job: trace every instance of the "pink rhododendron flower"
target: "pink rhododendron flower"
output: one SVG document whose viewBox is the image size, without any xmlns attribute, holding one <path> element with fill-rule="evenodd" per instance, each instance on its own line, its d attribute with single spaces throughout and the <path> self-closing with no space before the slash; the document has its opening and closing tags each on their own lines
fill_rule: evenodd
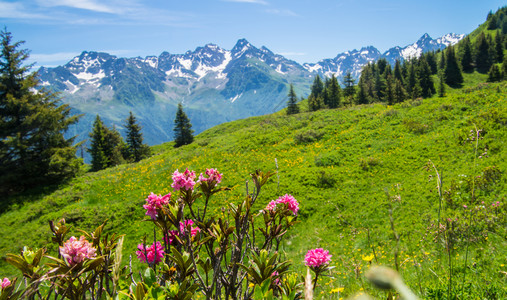
<svg viewBox="0 0 507 300">
<path fill-rule="evenodd" d="M 146 200 L 147 204 L 143 205 L 143 208 L 147 210 L 145 214 L 149 216 L 154 220 L 155 220 L 157 216 L 157 209 L 159 209 L 164 205 L 168 204 L 171 196 L 171 192 L 165 196 L 157 195 L 152 192 L 148 197 Z"/>
<path fill-rule="evenodd" d="M 276 201 L 277 205 L 279 203 L 287 204 L 287 208 L 296 216 L 299 209 L 299 204 L 295 198 L 291 195 L 287 194 L 277 199 Z"/>
<path fill-rule="evenodd" d="M 216 170 L 218 169 L 206 169 L 205 175 L 209 177 L 204 177 L 202 173 L 200 174 L 199 179 L 200 182 L 214 182 L 215 184 L 215 186 L 221 182 L 223 173 L 222 175 Z"/>
<path fill-rule="evenodd" d="M 330 256 L 328 251 L 321 248 L 317 248 L 315 249 L 309 250 L 305 256 L 305 265 L 309 267 L 313 267 L 317 268 L 321 266 L 329 264 L 331 260 L 332 255 L 331 254 Z"/>
<path fill-rule="evenodd" d="M 273 200 L 269 202 L 265 209 L 265 210 L 270 211 L 272 211 L 276 209 L 276 204 L 278 203 L 274 200 Z"/>
<path fill-rule="evenodd" d="M 89 259 L 95 257 L 96 249 L 92 247 L 90 243 L 82 235 L 78 241 L 73 235 L 68 241 L 64 243 L 64 245 L 60 247 L 60 253 L 65 260 L 72 266 L 82 262 L 87 258 Z"/>
<path fill-rule="evenodd" d="M 195 223 L 191 220 L 187 220 L 184 222 L 180 222 L 180 230 L 183 234 L 184 233 L 189 224 L 190 225 L 190 229 L 191 237 L 194 237 L 197 233 L 201 231 L 199 227 L 195 227 L 191 226 Z"/>
<path fill-rule="evenodd" d="M 164 240 L 167 244 L 172 245 L 176 240 L 176 236 L 180 235 L 179 234 L 177 230 L 169 230 L 166 237 L 164 237 Z"/>
<path fill-rule="evenodd" d="M 172 180 L 173 178 L 173 183 L 171 186 L 176 190 L 184 189 L 185 190 L 191 190 L 194 188 L 196 175 L 194 171 L 189 171 L 188 168 L 182 173 L 181 173 L 177 170 L 173 173 Z"/>
<path fill-rule="evenodd" d="M 144 263 L 148 263 L 155 264 L 161 262 L 164 255 L 164 248 L 161 244 L 160 242 L 157 242 L 152 245 L 144 247 L 146 246 L 142 244 L 138 244 L 138 251 L 136 251 L 137 256 L 140 261 Z"/>
<path fill-rule="evenodd" d="M 1 288 L 3 289 L 11 285 L 11 281 L 7 278 L 4 278 L 2 282 L 1 283 Z"/>
</svg>

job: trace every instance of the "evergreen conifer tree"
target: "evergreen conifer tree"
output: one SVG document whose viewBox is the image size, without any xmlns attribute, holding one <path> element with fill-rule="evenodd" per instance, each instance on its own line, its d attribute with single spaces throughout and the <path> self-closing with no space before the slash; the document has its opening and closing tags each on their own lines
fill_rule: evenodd
<svg viewBox="0 0 507 300">
<path fill-rule="evenodd" d="M 192 143 L 194 139 L 193 134 L 194 131 L 191 128 L 192 126 L 189 119 L 183 110 L 183 106 L 179 102 L 174 123 L 175 123 L 174 130 L 173 128 L 174 133 L 175 143 L 174 147 L 178 147 Z"/>
<path fill-rule="evenodd" d="M 355 93 L 355 87 L 354 89 L 355 80 L 352 76 L 350 71 L 347 71 L 345 77 L 344 75 L 343 82 L 344 86 L 343 93 L 345 97 L 353 97 Z"/>
<path fill-rule="evenodd" d="M 487 81 L 490 82 L 496 82 L 501 80 L 502 79 L 502 75 L 500 70 L 496 64 L 493 64 L 490 69 L 488 73 L 488 77 Z"/>
<path fill-rule="evenodd" d="M 328 105 L 330 109 L 336 108 L 340 106 L 341 99 L 341 89 L 338 83 L 337 79 L 334 74 L 333 74 L 331 78 L 329 87 L 327 89 L 328 101 Z"/>
<path fill-rule="evenodd" d="M 505 56 L 502 64 L 502 70 L 503 80 L 507 80 L 507 56 Z"/>
<path fill-rule="evenodd" d="M 288 94 L 287 111 L 287 115 L 295 114 L 299 113 L 299 107 L 297 103 L 297 98 L 296 94 L 294 90 L 293 84 L 290 84 L 289 92 Z"/>
<path fill-rule="evenodd" d="M 472 48 L 469 37 L 466 37 L 463 41 L 460 48 L 461 52 L 461 66 L 463 71 L 469 73 L 469 72 L 473 72 L 473 64 Z"/>
<path fill-rule="evenodd" d="M 360 77 L 358 85 L 358 90 L 356 94 L 356 103 L 359 104 L 368 104 L 369 102 L 365 84 L 363 77 Z"/>
<path fill-rule="evenodd" d="M 395 101 L 396 103 L 400 103 L 407 99 L 407 93 L 400 80 L 394 80 L 396 81 L 395 85 L 394 94 Z"/>
<path fill-rule="evenodd" d="M 377 71 L 375 73 L 375 77 L 374 86 L 376 98 L 377 101 L 383 101 L 385 100 L 386 84 L 385 79 L 382 77 L 380 72 L 378 68 Z"/>
<path fill-rule="evenodd" d="M 141 126 L 137 124 L 136 118 L 131 111 L 129 116 L 126 120 L 125 126 L 127 130 L 126 149 L 127 154 L 126 158 L 134 162 L 137 162 L 149 156 L 150 149 L 147 145 L 143 143 L 143 137 L 141 131 Z"/>
<path fill-rule="evenodd" d="M 446 63 L 444 71 L 445 75 L 446 83 L 451 86 L 460 86 L 463 82 L 463 78 L 460 67 L 459 67 L 455 53 L 454 46 L 450 46 L 446 48 L 445 55 L 445 59 Z"/>
<path fill-rule="evenodd" d="M 70 125 L 76 123 L 80 116 L 71 116 L 69 106 L 60 104 L 60 99 L 56 94 L 42 88 L 39 84 L 36 73 L 29 73 L 31 65 L 22 65 L 28 57 L 28 50 L 18 49 L 25 42 L 13 42 L 11 33 L 4 30 L 0 32 L 0 194 L 5 194 L 42 184 L 51 183 L 73 176 L 79 171 L 80 163 L 75 154 L 76 150 L 72 145 L 73 139 L 65 139 L 63 135 Z"/>
<path fill-rule="evenodd" d="M 108 159 L 104 151 L 105 138 L 106 134 L 105 131 L 105 127 L 98 114 L 95 120 L 93 126 L 92 132 L 90 134 L 90 142 L 91 144 L 89 149 L 87 149 L 91 156 L 91 171 L 98 171 L 107 168 L 108 164 Z"/>
<path fill-rule="evenodd" d="M 476 46 L 475 64 L 478 72 L 483 73 L 484 73 L 488 72 L 490 67 L 491 67 L 492 62 L 489 51 L 490 45 L 489 47 L 488 41 L 486 37 L 483 32 L 477 37 Z"/>
<path fill-rule="evenodd" d="M 393 105 L 395 102 L 396 101 L 395 96 L 395 85 L 394 80 L 392 75 L 388 75 L 387 77 L 386 84 L 386 91 L 385 98 L 387 102 L 389 105 Z"/>
<path fill-rule="evenodd" d="M 316 98 L 322 95 L 322 94 L 324 90 L 324 84 L 321 79 L 319 75 L 316 75 L 316 76 L 314 79 L 311 89 L 311 95 L 313 95 L 315 99 Z"/>
<path fill-rule="evenodd" d="M 431 69 L 424 56 L 423 56 L 419 59 L 418 70 L 419 84 L 421 88 L 421 95 L 423 98 L 427 98 L 432 96 L 435 93 L 435 89 L 433 81 L 431 77 Z"/>
<path fill-rule="evenodd" d="M 315 97 L 314 95 L 310 94 L 308 98 L 308 103 L 309 111 L 315 111 L 320 110 L 323 106 L 322 96 Z"/>
<path fill-rule="evenodd" d="M 403 77 L 401 65 L 399 60 L 396 60 L 394 70 L 394 78 L 395 80 L 399 80 L 402 84 L 404 82 L 404 78 Z"/>
<path fill-rule="evenodd" d="M 503 41 L 501 32 L 498 30 L 497 30 L 495 38 L 495 54 L 496 62 L 498 63 L 502 63 L 503 61 L 504 55 L 503 51 L 504 53 Z"/>
</svg>

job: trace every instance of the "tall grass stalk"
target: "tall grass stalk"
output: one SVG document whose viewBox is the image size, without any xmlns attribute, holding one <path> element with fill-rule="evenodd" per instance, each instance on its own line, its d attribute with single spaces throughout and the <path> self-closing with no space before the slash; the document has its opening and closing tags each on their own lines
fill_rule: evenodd
<svg viewBox="0 0 507 300">
<path fill-rule="evenodd" d="M 466 275 L 467 271 L 467 265 L 469 249 L 470 241 L 470 236 L 471 232 L 470 227 L 472 226 L 473 216 L 471 209 L 469 212 L 469 219 L 467 231 L 467 237 L 466 244 L 465 257 L 463 275 L 462 284 L 460 293 L 462 297 L 465 284 Z M 478 144 L 480 136 L 480 131 L 474 123 L 475 135 L 474 160 L 473 165 L 473 175 L 471 197 L 471 203 L 475 202 L 475 187 L 476 175 L 475 177 L 477 167 L 476 162 L 477 158 Z"/>
</svg>

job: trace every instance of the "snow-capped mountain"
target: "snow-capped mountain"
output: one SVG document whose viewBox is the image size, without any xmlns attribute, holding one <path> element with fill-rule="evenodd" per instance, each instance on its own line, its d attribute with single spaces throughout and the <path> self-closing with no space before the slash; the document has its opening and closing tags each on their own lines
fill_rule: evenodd
<svg viewBox="0 0 507 300">
<path fill-rule="evenodd" d="M 257 48 L 244 39 L 240 39 L 230 51 L 213 44 L 208 44 L 182 54 L 164 52 L 157 56 L 122 58 L 105 53 L 86 51 L 62 66 L 54 68 L 40 68 L 39 73 L 42 85 L 62 93 L 63 102 L 69 104 L 75 112 L 85 114 L 78 124 L 71 129 L 70 135 L 78 135 L 77 141 L 87 139 L 96 114 L 100 115 L 106 124 L 115 125 L 121 132 L 124 121 L 131 110 L 142 124 L 145 138 L 150 145 L 172 140 L 173 120 L 178 102 L 182 102 L 197 134 L 220 123 L 242 118 L 269 113 L 283 108 L 286 104 L 289 83 L 293 83 L 298 96 L 306 96 L 315 75 L 342 77 L 348 70 L 358 79 L 362 66 L 385 56 L 392 64 L 396 59 L 405 60 L 427 51 L 442 49 L 459 41 L 464 35 L 449 34 L 435 40 L 425 34 L 416 42 L 403 48 L 394 47 L 382 54 L 372 46 L 339 54 L 334 58 L 301 65 L 271 51 L 265 47 Z"/>
<path fill-rule="evenodd" d="M 414 57 L 418 57 L 423 53 L 431 51 L 441 50 L 450 45 L 455 44 L 464 38 L 465 34 L 448 34 L 434 40 L 426 33 L 416 42 L 403 48 L 398 46 L 391 48 L 382 54 L 374 46 L 365 47 L 358 51 L 354 50 L 339 54 L 334 59 L 325 59 L 313 64 L 304 64 L 303 66 L 310 72 L 316 72 L 321 75 L 329 77 L 333 74 L 337 77 L 342 77 L 348 70 L 357 79 L 363 66 L 380 58 L 385 58 L 392 66 L 398 60 L 403 61 Z"/>
</svg>

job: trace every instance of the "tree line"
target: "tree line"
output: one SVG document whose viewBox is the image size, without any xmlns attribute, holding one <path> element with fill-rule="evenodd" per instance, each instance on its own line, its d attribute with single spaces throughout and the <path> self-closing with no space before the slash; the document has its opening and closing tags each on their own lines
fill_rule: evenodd
<svg viewBox="0 0 507 300">
<path fill-rule="evenodd" d="M 414 57 L 404 61 L 396 60 L 394 66 L 390 65 L 387 60 L 383 58 L 369 63 L 362 68 L 360 77 L 356 86 L 350 71 L 346 72 L 341 86 L 334 74 L 329 78 L 322 79 L 319 75 L 315 76 L 308 99 L 308 111 L 315 111 L 326 108 L 334 109 L 340 106 L 366 104 L 376 102 L 384 102 L 390 105 L 411 99 L 432 97 L 436 94 L 443 98 L 447 86 L 455 88 L 461 87 L 464 81 L 463 74 L 476 72 L 488 75 L 487 82 L 507 80 L 507 57 L 504 53 L 507 48 L 507 7 L 503 7 L 494 14 L 490 13 L 485 24 L 487 31 L 482 31 L 475 37 L 467 36 L 456 45 L 446 47 L 443 51 L 427 52 L 418 57 Z M 288 96 L 287 109 L 287 114 L 299 113 L 297 98 L 291 84 Z"/>
</svg>

